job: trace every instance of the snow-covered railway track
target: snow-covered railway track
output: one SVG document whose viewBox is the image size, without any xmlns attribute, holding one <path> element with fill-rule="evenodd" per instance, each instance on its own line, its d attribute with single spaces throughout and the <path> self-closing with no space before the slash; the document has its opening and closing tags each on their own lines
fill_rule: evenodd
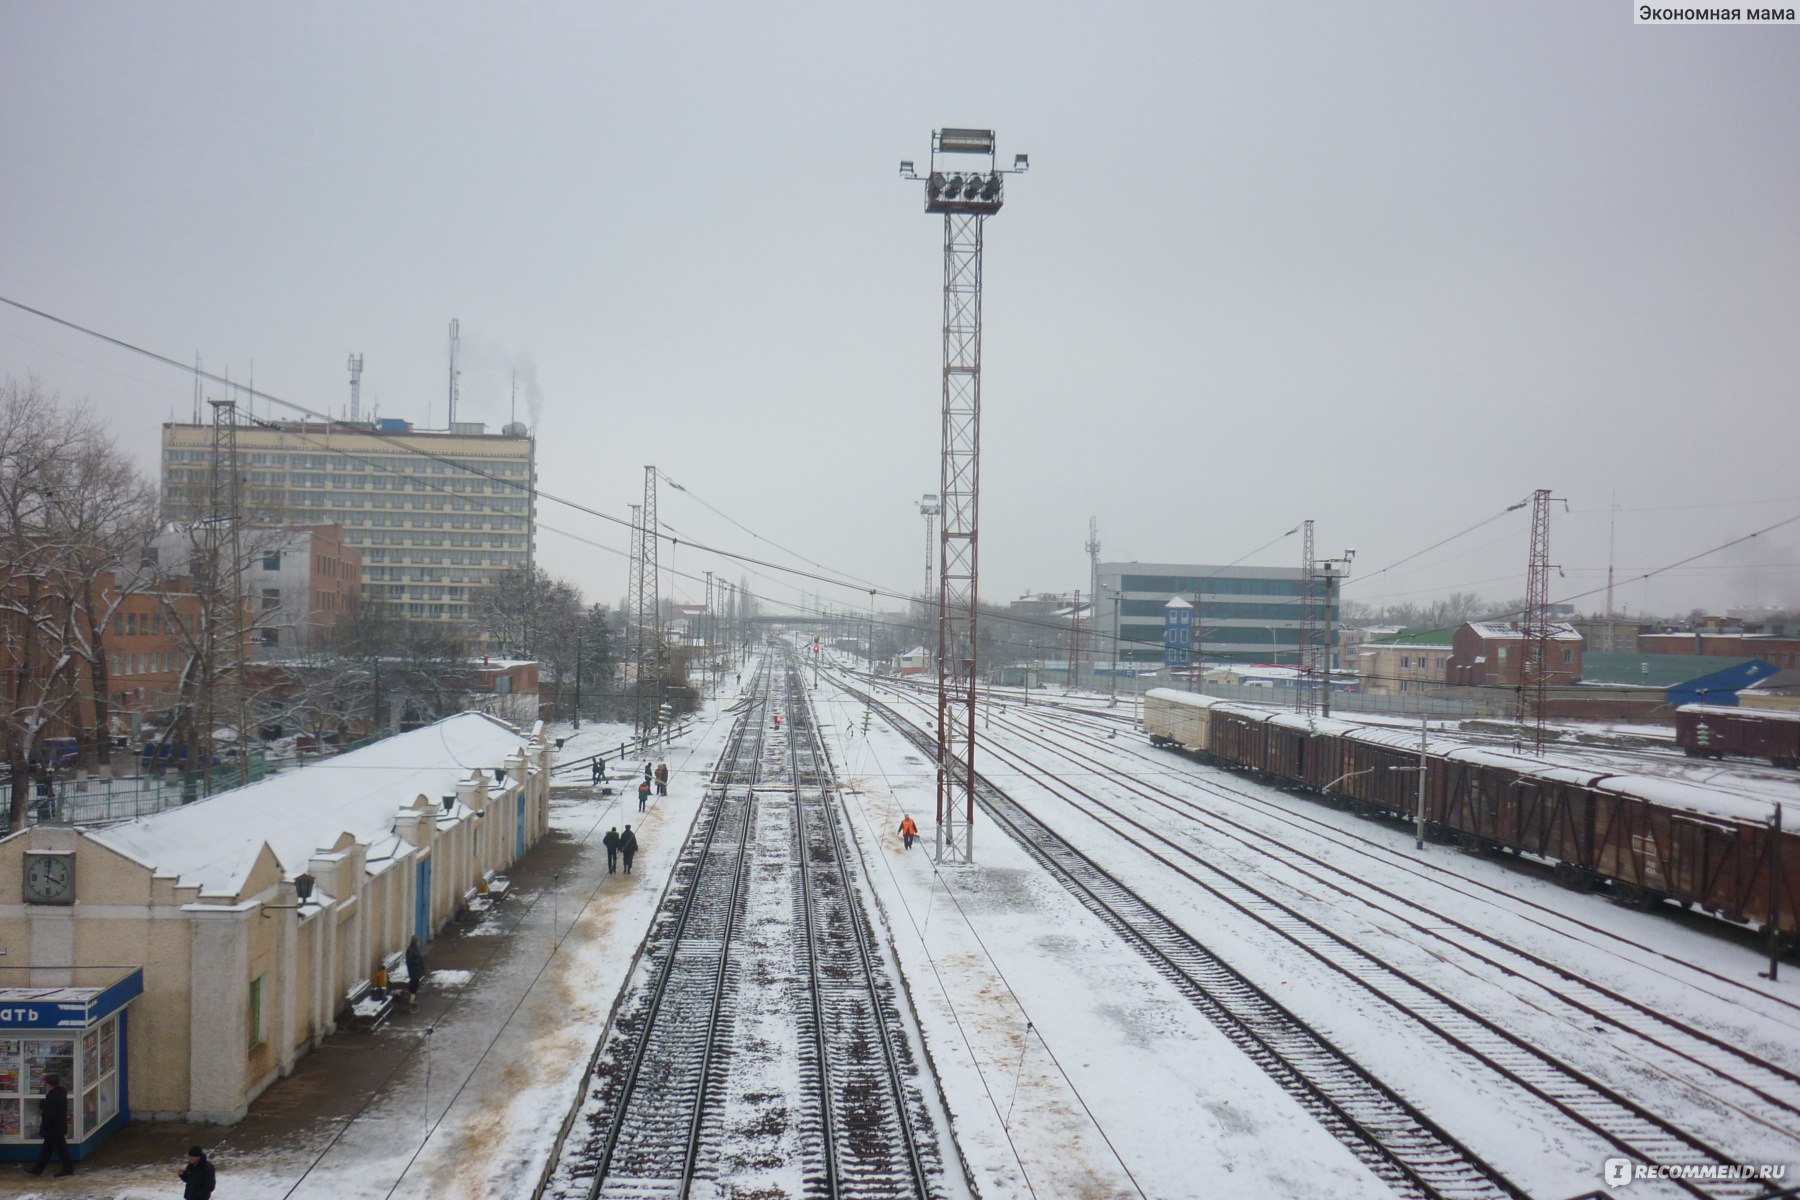
<svg viewBox="0 0 1800 1200">
<path fill-rule="evenodd" d="M 1231 1041 L 1400 1196 L 1445 1198 L 1523 1196 L 1524 1192 L 1249 980 L 1202 947 L 1180 927 L 978 775 L 978 799 L 986 813 L 1107 926 L 1135 948 Z M 896 710 L 876 700 L 872 705 L 888 722 L 922 750 L 935 754 L 935 741 Z"/>
<path fill-rule="evenodd" d="M 605 1200 L 684 1197 L 727 1181 L 749 1194 L 942 1200 L 945 1156 L 936 1143 L 894 983 L 876 951 L 835 816 L 835 780 L 797 674 L 792 667 L 760 670 L 709 787 L 695 834 L 685 848 L 635 974 L 640 983 L 620 1004 L 542 1195 Z"/>
<path fill-rule="evenodd" d="M 833 801 L 835 783 L 826 752 L 797 677 L 790 676 L 796 834 L 797 896 L 807 934 L 799 943 L 809 976 L 819 1101 L 826 1137 L 824 1196 L 929 1197 L 935 1143 L 918 1136 L 915 1126 L 930 1123 L 927 1114 L 915 1111 L 904 1079 L 913 1074 L 909 1045 L 899 1034 L 905 1026 L 892 982 L 872 951 L 874 935 L 857 900 Z"/>
<path fill-rule="evenodd" d="M 1781 1133 L 1800 1127 L 1800 1075 L 1741 1045 L 1701 1029 L 1651 1005 L 1433 908 L 1416 898 L 1379 885 L 1327 859 L 1281 843 L 1224 816 L 1201 809 L 1177 794 L 1150 781 L 1126 777 L 1121 780 L 1129 791 L 1195 822 L 1249 853 L 1272 860 L 1282 872 L 1292 872 L 1308 891 L 1321 887 L 1348 901 L 1400 922 L 1412 938 L 1431 953 L 1490 967 L 1496 980 L 1526 980 L 1539 991 L 1530 998 L 1533 1006 L 1564 1005 L 1571 1023 L 1597 1021 L 1643 1044 L 1632 1051 L 1617 1037 L 1608 1041 L 1609 1056 L 1627 1054 L 1688 1088 L 1704 1091 L 1713 1101 Z M 1005 720 L 1020 736 L 1086 770 L 1115 771 L 1108 763 Z M 1166 842 L 1174 852 L 1202 861 L 1174 842 Z M 1085 805 L 1102 803 L 1078 788 Z M 1162 840 L 1161 836 L 1139 825 L 1141 833 Z"/>
<path fill-rule="evenodd" d="M 1155 859 L 1344 976 L 1452 1049 L 1535 1097 L 1639 1162 L 1717 1172 L 1727 1177 L 1700 1180 L 1672 1179 L 1670 1184 L 1695 1196 L 1736 1200 L 1773 1195 L 1777 1189 L 1766 1183 L 1728 1177 L 1737 1160 L 1556 1056 L 1518 1036 L 1346 938 L 1229 873 L 1178 848 L 1205 875 L 1205 879 L 1140 838 L 1174 844 L 1086 790 L 1048 775 L 1043 767 L 989 739 L 988 752 L 1091 813 L 1102 811 L 1138 832 L 1114 829 Z M 1039 860 L 1053 863 L 1067 844 L 1027 811 L 983 781 L 980 798 L 992 817 L 1009 828 Z M 1122 892 L 1129 889 L 1070 848 L 1064 856 L 1077 857 Z M 922 742 L 923 735 L 907 726 L 908 735 Z M 1065 882 L 1077 875 L 1064 871 Z"/>
</svg>

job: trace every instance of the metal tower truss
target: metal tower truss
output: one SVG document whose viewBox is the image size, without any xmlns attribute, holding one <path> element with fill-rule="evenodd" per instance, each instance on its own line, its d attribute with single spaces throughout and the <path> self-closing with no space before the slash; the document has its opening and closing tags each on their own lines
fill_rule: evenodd
<svg viewBox="0 0 1800 1200">
<path fill-rule="evenodd" d="M 1532 523 L 1525 608 L 1520 621 L 1521 644 L 1516 719 L 1521 732 L 1529 719 L 1532 727 L 1535 750 L 1541 752 L 1544 745 L 1544 712 L 1548 678 L 1552 668 L 1550 648 L 1551 627 L 1548 596 L 1550 564 L 1548 546 L 1550 489 L 1537 489 L 1532 496 Z"/>
<path fill-rule="evenodd" d="M 638 656 L 637 725 L 640 730 L 649 730 L 657 724 L 661 698 L 663 641 L 661 628 L 658 560 L 656 467 L 647 465 L 645 469 L 643 501 L 640 511 L 634 560 L 639 566 L 633 598 L 641 639 Z"/>
<path fill-rule="evenodd" d="M 925 177 L 926 213 L 943 215 L 944 233 L 939 560 L 936 853 L 938 861 L 972 862 L 976 771 L 977 638 L 982 254 L 985 219 L 1002 208 L 1004 176 L 1026 170 L 1026 156 L 1015 156 L 1012 171 L 998 169 L 992 130 L 945 128 L 934 132 L 930 170 Z M 901 163 L 901 176 L 918 181 L 911 161 Z M 975 167 L 953 167 L 971 160 Z"/>
<path fill-rule="evenodd" d="M 1315 687 L 1322 679 L 1324 673 L 1319 670 L 1322 587 L 1316 573 L 1315 556 L 1314 521 L 1309 518 L 1302 523 L 1303 539 L 1300 591 L 1300 619 L 1297 662 L 1296 710 L 1312 714 L 1316 705 Z"/>
</svg>

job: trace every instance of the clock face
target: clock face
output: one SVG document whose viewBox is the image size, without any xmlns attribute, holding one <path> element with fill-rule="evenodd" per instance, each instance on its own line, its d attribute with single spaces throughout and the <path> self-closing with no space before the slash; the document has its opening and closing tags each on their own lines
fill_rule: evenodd
<svg viewBox="0 0 1800 1200">
<path fill-rule="evenodd" d="M 74 891 L 74 858 L 68 854 L 26 852 L 24 857 L 25 879 L 25 898 L 27 902 L 50 903 L 72 903 Z"/>
</svg>

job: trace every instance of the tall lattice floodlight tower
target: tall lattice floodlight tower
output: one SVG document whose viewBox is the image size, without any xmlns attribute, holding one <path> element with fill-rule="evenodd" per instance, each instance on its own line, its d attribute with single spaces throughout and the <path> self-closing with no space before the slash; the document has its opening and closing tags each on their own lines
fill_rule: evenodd
<svg viewBox="0 0 1800 1200">
<path fill-rule="evenodd" d="M 1549 508 L 1552 498 L 1549 489 L 1536 489 L 1532 498 L 1532 523 L 1525 608 L 1520 622 L 1521 648 L 1519 685 L 1517 695 L 1516 723 L 1522 730 L 1529 716 L 1532 724 L 1535 749 L 1541 753 L 1544 743 L 1544 704 L 1551 665 L 1549 650 L 1551 631 L 1548 595 L 1550 565 L 1548 559 Z"/>
<path fill-rule="evenodd" d="M 637 504 L 629 505 L 631 513 L 631 543 L 626 601 L 630 608 L 626 618 L 630 634 L 628 650 L 631 656 L 634 692 L 633 717 L 634 731 L 642 733 L 643 728 L 646 648 L 648 640 L 642 602 L 644 569 L 642 507 Z"/>
<path fill-rule="evenodd" d="M 1308 519 L 1302 523 L 1303 537 L 1300 584 L 1300 623 L 1298 637 L 1297 677 L 1295 697 L 1297 711 L 1314 712 L 1315 701 L 1313 688 L 1319 676 L 1317 672 L 1318 644 L 1320 621 L 1320 582 L 1316 576 L 1315 559 L 1314 520 Z"/>
<path fill-rule="evenodd" d="M 937 860 L 971 862 L 975 783 L 981 307 L 983 226 L 1003 205 L 1004 176 L 1026 171 L 1028 156 L 1016 155 L 1011 169 L 999 169 L 993 130 L 946 128 L 934 132 L 925 192 L 925 211 L 944 217 L 938 639 Z M 918 180 L 911 161 L 899 167 L 903 178 Z"/>
<path fill-rule="evenodd" d="M 656 501 L 656 467 L 646 465 L 645 470 L 643 500 L 635 526 L 636 538 L 633 554 L 633 605 L 640 636 L 637 659 L 636 725 L 639 730 L 648 730 L 656 726 L 662 698 L 662 662 L 663 644 L 660 611 Z"/>
<path fill-rule="evenodd" d="M 937 550 L 934 537 L 936 519 L 941 512 L 937 494 L 925 494 L 919 503 L 918 508 L 925 521 L 925 560 L 924 589 L 921 594 L 921 603 L 926 620 L 932 620 L 935 616 L 935 600 L 932 589 L 934 562 Z"/>
</svg>

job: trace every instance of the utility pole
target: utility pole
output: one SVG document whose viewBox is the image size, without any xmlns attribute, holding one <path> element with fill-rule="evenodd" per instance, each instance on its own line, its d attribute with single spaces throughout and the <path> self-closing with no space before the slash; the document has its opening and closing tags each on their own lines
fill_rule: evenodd
<svg viewBox="0 0 1800 1200">
<path fill-rule="evenodd" d="M 1314 520 L 1308 519 L 1302 522 L 1303 538 L 1301 568 L 1300 625 L 1298 641 L 1297 684 L 1295 692 L 1295 710 L 1310 713 L 1315 709 L 1312 688 L 1316 682 L 1316 642 L 1319 620 L 1317 607 L 1320 579 L 1315 575 L 1314 552 Z"/>
<path fill-rule="evenodd" d="M 578 626 L 576 640 L 575 687 L 573 722 L 573 729 L 579 731 L 581 721 L 581 689 L 584 630 Z"/>
<path fill-rule="evenodd" d="M 216 649 L 216 630 L 221 624 L 234 643 L 236 740 L 241 785 L 249 782 L 247 711 L 246 631 L 243 621 L 243 568 L 241 538 L 241 491 L 236 449 L 235 399 L 208 401 L 213 408 L 213 497 L 212 528 L 208 534 L 213 592 L 207 603 L 229 602 L 230 611 L 224 620 L 204 634 Z M 206 753 L 201 765 L 209 795 L 212 781 L 212 742 L 210 694 L 217 681 L 216 663 L 209 663 L 210 676 L 204 679 L 209 697 L 207 708 L 209 725 L 201 737 Z M 222 572 L 218 567 L 217 529 L 221 520 L 229 523 L 230 565 Z"/>
<path fill-rule="evenodd" d="M 1101 593 L 1099 558 L 1101 543 L 1097 526 L 1097 517 L 1090 515 L 1088 538 L 1083 547 L 1090 560 L 1090 586 L 1089 595 L 1095 598 L 1096 602 Z M 1092 647 L 1093 653 L 1090 657 L 1091 662 L 1097 663 L 1098 619 L 1090 624 L 1090 639 L 1096 644 Z"/>
<path fill-rule="evenodd" d="M 1017 154 L 1012 169 L 999 169 L 993 130 L 946 128 L 934 131 L 925 191 L 925 211 L 943 216 L 942 355 L 939 548 L 937 812 L 936 861 L 973 862 L 973 822 L 976 792 L 976 716 L 981 345 L 981 308 L 984 223 L 1002 208 L 1004 177 L 1027 170 L 1028 158 Z M 909 160 L 899 169 L 903 179 L 920 180 Z"/>
<path fill-rule="evenodd" d="M 1330 717 L 1330 644 L 1335 589 L 1338 582 L 1347 577 L 1355 554 L 1354 549 L 1347 549 L 1341 558 L 1321 560 L 1316 565 L 1316 573 L 1324 588 L 1323 609 L 1323 627 L 1324 631 L 1322 687 L 1320 691 L 1321 702 L 1320 711 L 1323 716 Z"/>
</svg>

